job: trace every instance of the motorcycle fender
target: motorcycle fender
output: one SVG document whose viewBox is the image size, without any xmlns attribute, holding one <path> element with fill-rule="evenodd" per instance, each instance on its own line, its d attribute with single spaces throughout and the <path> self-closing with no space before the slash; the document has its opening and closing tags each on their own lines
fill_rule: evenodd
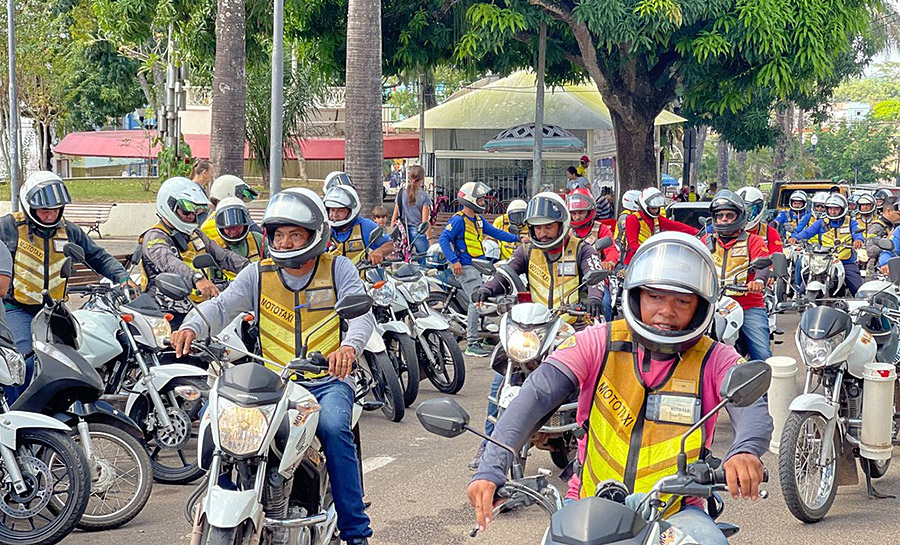
<svg viewBox="0 0 900 545">
<path fill-rule="evenodd" d="M 204 380 L 207 380 L 207 373 L 201 369 L 192 365 L 182 364 L 170 364 L 151 368 L 151 385 L 158 391 L 162 390 L 171 380 L 181 377 L 192 377 Z M 132 391 L 129 395 L 126 405 L 126 413 L 130 415 L 134 404 L 147 389 L 145 385 L 142 381 L 137 381 Z"/>
<path fill-rule="evenodd" d="M 382 338 L 383 332 L 380 328 L 381 324 L 379 324 L 370 336 L 363 350 L 374 353 L 386 352 L 386 347 Z"/>
<path fill-rule="evenodd" d="M 449 323 L 443 316 L 429 311 L 429 314 L 425 316 L 415 318 L 415 325 L 418 330 L 423 331 L 436 330 L 440 331 L 449 329 Z"/>
<path fill-rule="evenodd" d="M 120 428 L 129 433 L 142 442 L 144 439 L 143 433 L 136 423 L 125 413 L 116 409 L 108 403 L 101 400 L 90 403 L 75 402 L 70 409 L 71 413 L 80 417 L 89 423 L 96 422 L 105 423 Z"/>
<path fill-rule="evenodd" d="M 13 410 L 0 415 L 0 444 L 9 448 L 15 450 L 18 430 L 32 428 L 47 429 L 58 430 L 67 434 L 71 432 L 71 428 L 53 417 L 31 412 Z"/>
<path fill-rule="evenodd" d="M 405 323 L 398 321 L 390 321 L 379 324 L 384 332 L 392 332 L 394 333 L 410 335 L 410 331 L 408 327 Z"/>
<path fill-rule="evenodd" d="M 807 286 L 807 291 L 811 291 L 824 292 L 825 288 L 824 284 L 819 281 L 811 281 Z"/>
<path fill-rule="evenodd" d="M 225 529 L 237 527 L 247 520 L 251 521 L 257 530 L 262 527 L 263 517 L 263 507 L 257 500 L 258 491 L 254 490 L 236 491 L 226 490 L 215 485 L 209 488 L 203 502 L 202 508 L 208 523 L 212 526 Z"/>
<path fill-rule="evenodd" d="M 836 414 L 836 409 L 825 397 L 819 394 L 810 393 L 800 395 L 793 400 L 789 407 L 789 412 L 815 412 L 821 414 L 826 420 L 830 420 L 834 418 Z"/>
<path fill-rule="evenodd" d="M 298 410 L 290 409 L 287 414 L 287 419 L 290 429 L 284 450 L 282 454 L 279 466 L 279 473 L 288 479 L 292 477 L 296 468 L 301 462 L 315 435 L 318 423 L 319 413 L 314 413 L 308 416 L 306 420 L 298 423 L 296 421 L 299 415 Z"/>
</svg>

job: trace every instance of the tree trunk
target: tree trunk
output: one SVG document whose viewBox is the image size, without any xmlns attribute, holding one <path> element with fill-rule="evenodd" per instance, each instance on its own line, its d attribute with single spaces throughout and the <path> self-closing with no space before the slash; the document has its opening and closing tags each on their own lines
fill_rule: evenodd
<svg viewBox="0 0 900 545">
<path fill-rule="evenodd" d="M 691 172 L 689 184 L 696 186 L 698 178 L 700 167 L 702 160 L 705 143 L 709 130 L 709 126 L 698 126 L 696 130 L 695 149 L 692 158 Z"/>
<path fill-rule="evenodd" d="M 244 0 L 218 0 L 216 22 L 216 47 L 215 66 L 212 90 L 210 156 L 216 175 L 230 174 L 242 177 L 244 170 L 244 154 L 246 115 L 246 98 L 245 41 L 246 13 Z"/>
<path fill-rule="evenodd" d="M 718 189 L 728 189 L 729 175 L 728 169 L 729 161 L 729 146 L 726 140 L 720 136 L 718 142 L 717 165 L 717 175 Z"/>
<path fill-rule="evenodd" d="M 776 125 L 780 132 L 776 140 L 776 144 L 773 154 L 773 175 L 776 180 L 783 179 L 785 173 L 786 151 L 789 135 L 785 132 L 787 112 L 785 106 L 778 106 L 776 109 Z"/>
<path fill-rule="evenodd" d="M 345 160 L 347 173 L 353 178 L 361 200 L 363 213 L 369 213 L 373 207 L 381 204 L 383 187 L 382 182 L 383 147 L 382 130 L 382 97 L 381 84 L 382 80 L 381 5 L 379 0 L 348 0 L 346 52 L 346 137 Z"/>
<path fill-rule="evenodd" d="M 425 109 L 428 110 L 436 107 L 437 105 L 436 88 L 433 70 L 426 70 L 424 79 L 425 85 L 424 91 L 425 103 Z"/>
<path fill-rule="evenodd" d="M 654 118 L 646 119 L 641 119 L 641 112 L 634 112 L 624 115 L 610 107 L 610 114 L 613 123 L 616 142 L 616 167 L 618 171 L 619 185 L 617 196 L 629 190 L 642 190 L 650 186 L 658 186 L 655 151 L 654 146 Z"/>
</svg>

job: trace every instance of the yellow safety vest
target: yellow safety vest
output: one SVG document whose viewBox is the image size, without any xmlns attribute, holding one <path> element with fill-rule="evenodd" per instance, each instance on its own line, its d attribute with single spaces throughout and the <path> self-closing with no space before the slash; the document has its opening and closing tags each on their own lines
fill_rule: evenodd
<svg viewBox="0 0 900 545">
<path fill-rule="evenodd" d="M 222 239 L 215 226 L 215 222 L 214 213 L 212 213 L 204 222 L 201 227 L 201 231 L 211 240 L 223 248 L 227 249 L 227 243 Z"/>
<path fill-rule="evenodd" d="M 660 228 L 658 218 L 650 218 L 653 224 L 652 229 L 639 213 L 638 218 L 640 222 L 640 230 L 638 236 L 639 244 L 643 244 L 651 236 L 660 232 Z"/>
<path fill-rule="evenodd" d="M 454 216 L 461 216 L 464 222 L 464 233 L 465 249 L 471 258 L 478 258 L 483 256 L 484 252 L 482 243 L 484 238 L 482 223 L 483 221 L 482 217 L 476 214 L 474 221 L 466 216 L 463 211 L 459 211 Z"/>
<path fill-rule="evenodd" d="M 355 266 L 367 256 L 366 242 L 363 237 L 361 223 L 357 223 L 352 229 L 347 239 L 343 242 L 338 242 L 334 237 L 335 233 L 332 230 L 332 239 L 336 246 L 332 253 L 337 256 L 343 255 L 349 259 Z"/>
<path fill-rule="evenodd" d="M 841 225 L 836 228 L 832 227 L 827 227 L 826 231 L 822 233 L 821 238 L 822 245 L 828 247 L 832 247 L 844 244 L 852 244 L 852 239 L 853 233 L 851 232 L 850 221 L 845 219 Z M 838 253 L 838 259 L 843 260 L 851 259 L 852 250 L 848 248 L 843 248 Z"/>
<path fill-rule="evenodd" d="M 564 300 L 564 296 L 579 285 L 580 281 L 577 258 L 578 252 L 584 241 L 574 236 L 569 236 L 567 241 L 558 260 L 552 263 L 548 261 L 546 252 L 532 246 L 529 255 L 527 273 L 529 288 L 532 295 L 533 302 L 544 305 L 551 309 L 563 304 L 578 301 L 578 293 L 573 293 L 569 296 L 568 301 Z M 561 318 L 570 324 L 576 322 L 578 317 L 565 314 Z"/>
<path fill-rule="evenodd" d="M 259 306 L 257 313 L 259 320 L 260 341 L 263 357 L 285 366 L 300 353 L 305 340 L 308 344 L 308 353 L 319 351 L 326 357 L 340 347 L 341 334 L 339 318 L 334 309 L 337 298 L 333 280 L 335 255 L 326 252 L 319 256 L 308 284 L 296 292 L 286 286 L 281 277 L 283 273 L 270 257 L 261 261 L 259 267 Z M 304 378 L 310 379 L 325 376 L 327 372 L 304 374 Z M 280 368 L 267 364 L 269 368 L 281 372 Z"/>
<path fill-rule="evenodd" d="M 260 261 L 262 256 L 261 247 L 256 238 L 253 232 L 248 232 L 245 240 L 247 244 L 247 255 L 243 256 L 247 258 L 251 263 Z M 223 269 L 222 271 L 226 279 L 230 281 L 235 279 L 238 273 Z M 223 243 L 226 244 L 225 249 L 239 254 L 241 253 L 235 251 L 232 246 L 223 240 Z"/>
<path fill-rule="evenodd" d="M 580 498 L 593 496 L 599 483 L 609 479 L 619 480 L 633 493 L 648 492 L 661 477 L 676 474 L 681 437 L 700 417 L 704 367 L 715 343 L 704 335 L 696 344 L 681 355 L 681 360 L 674 365 L 664 383 L 652 389 L 644 385 L 638 370 L 639 364 L 631 336 L 624 319 L 608 323 L 608 339 L 604 362 L 597 380 L 588 422 L 588 437 L 581 474 Z M 687 463 L 698 460 L 705 445 L 705 426 L 700 426 L 686 441 Z M 669 503 L 664 516 L 669 516 L 683 507 L 683 498 L 672 502 L 670 497 L 662 496 Z M 658 417 L 652 420 L 648 416 L 648 405 L 659 401 Z"/>
<path fill-rule="evenodd" d="M 688 202 L 696 202 L 699 200 L 699 196 L 695 193 L 694 194 L 693 192 L 688 194 Z"/>
<path fill-rule="evenodd" d="M 746 267 L 750 260 L 749 241 L 749 236 L 745 231 L 739 235 L 738 239 L 729 249 L 725 249 L 717 238 L 715 251 L 712 255 L 716 268 L 718 278 L 720 279 L 729 277 L 733 271 L 741 267 Z M 747 270 L 738 274 L 731 283 L 738 284 L 746 284 L 748 277 L 748 271 Z M 744 294 L 730 290 L 726 290 L 725 295 L 732 296 L 739 296 Z"/>
<path fill-rule="evenodd" d="M 207 253 L 205 243 L 196 230 L 191 235 L 188 243 L 188 247 L 184 250 L 179 249 L 176 245 L 171 246 L 177 250 L 182 262 L 193 270 L 198 270 L 193 267 L 193 259 L 198 255 Z M 149 230 L 158 229 L 163 231 L 171 237 L 175 235 L 170 228 L 161 221 L 143 233 L 139 237 L 139 244 L 142 244 L 145 236 Z M 142 258 L 141 263 L 141 285 L 142 291 L 146 291 L 149 281 L 149 276 Z M 197 302 L 203 301 L 203 297 L 198 294 L 191 294 L 191 299 Z M 163 242 L 160 238 L 159 243 Z"/>
<path fill-rule="evenodd" d="M 508 242 L 498 241 L 500 252 L 500 259 L 505 260 L 509 259 L 519 244 L 518 242 Z M 506 214 L 503 214 L 495 219 L 492 225 L 496 228 L 503 231 L 509 232 L 510 223 Z"/>
<path fill-rule="evenodd" d="M 619 215 L 615 228 L 614 236 L 615 240 L 620 246 L 624 246 L 626 243 L 626 223 L 628 216 L 635 214 L 637 212 L 626 210 Z"/>
<path fill-rule="evenodd" d="M 32 234 L 23 212 L 17 212 L 12 214 L 18 229 L 18 237 L 14 263 L 13 286 L 13 296 L 15 301 L 23 305 L 35 305 L 42 304 L 42 291 L 46 289 L 54 300 L 62 300 L 66 294 L 67 279 L 63 278 L 60 273 L 65 257 L 62 249 L 68 240 L 64 219 L 60 219 L 60 223 L 52 238 L 46 239 Z"/>
</svg>

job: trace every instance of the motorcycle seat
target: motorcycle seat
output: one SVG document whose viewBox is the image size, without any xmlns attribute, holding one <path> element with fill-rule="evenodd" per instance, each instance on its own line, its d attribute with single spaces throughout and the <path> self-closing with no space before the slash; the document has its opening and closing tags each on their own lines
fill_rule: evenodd
<svg viewBox="0 0 900 545">
<path fill-rule="evenodd" d="M 449 286 L 461 289 L 462 287 L 458 280 L 452 275 L 448 275 L 446 281 Z"/>
<path fill-rule="evenodd" d="M 218 386 L 218 394 L 227 399 L 244 406 L 255 406 L 271 404 L 276 402 L 282 397 L 285 386 L 278 374 L 257 363 L 243 363 L 230 368 L 223 371 Z"/>
<path fill-rule="evenodd" d="M 125 310 L 130 310 L 146 316 L 157 317 L 162 317 L 166 314 L 161 311 L 154 297 L 147 293 L 145 293 L 126 304 L 121 307 Z"/>
</svg>

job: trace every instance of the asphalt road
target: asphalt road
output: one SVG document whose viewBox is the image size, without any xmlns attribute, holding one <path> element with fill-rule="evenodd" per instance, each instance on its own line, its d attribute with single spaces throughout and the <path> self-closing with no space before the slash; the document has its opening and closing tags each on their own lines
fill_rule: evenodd
<svg viewBox="0 0 900 545">
<path fill-rule="evenodd" d="M 463 492 L 471 476 L 467 466 L 477 444 L 477 438 L 470 436 L 446 439 L 428 434 L 419 424 L 412 409 L 408 411 L 404 420 L 397 424 L 390 423 L 378 413 L 365 414 L 361 423 L 365 474 L 366 499 L 372 502 L 369 512 L 374 532 L 372 544 L 539 544 L 548 522 L 547 516 L 537 508 L 500 516 L 485 533 L 473 540 L 467 536 L 475 518 Z M 873 500 L 866 497 L 864 482 L 841 488 L 827 519 L 815 525 L 804 525 L 790 515 L 781 496 L 775 456 L 768 454 L 764 458 L 773 480 L 765 487 L 770 493 L 769 499 L 752 502 L 727 499 L 722 520 L 739 525 L 742 529 L 732 540 L 732 544 L 879 544 L 891 542 L 900 531 L 900 499 Z M 76 532 L 63 541 L 66 545 L 188 544 L 190 528 L 181 511 L 192 487 L 155 485 L 149 504 L 126 528 L 95 534 Z M 485 414 L 485 398 L 492 378 L 485 359 L 468 359 L 467 384 L 456 398 L 472 415 L 472 422 L 482 422 Z M 785 343 L 775 347 L 775 354 L 797 356 L 791 335 L 798 321 L 795 314 L 784 317 L 782 328 L 787 331 Z M 881 492 L 900 493 L 900 464 L 898 460 L 877 484 Z M 732 437 L 730 426 L 725 416 L 720 420 L 714 452 L 724 456 Z M 539 451 L 528 463 L 529 468 L 554 468 L 547 454 Z M 434 398 L 439 395 L 428 382 L 423 382 L 419 400 Z"/>
</svg>

